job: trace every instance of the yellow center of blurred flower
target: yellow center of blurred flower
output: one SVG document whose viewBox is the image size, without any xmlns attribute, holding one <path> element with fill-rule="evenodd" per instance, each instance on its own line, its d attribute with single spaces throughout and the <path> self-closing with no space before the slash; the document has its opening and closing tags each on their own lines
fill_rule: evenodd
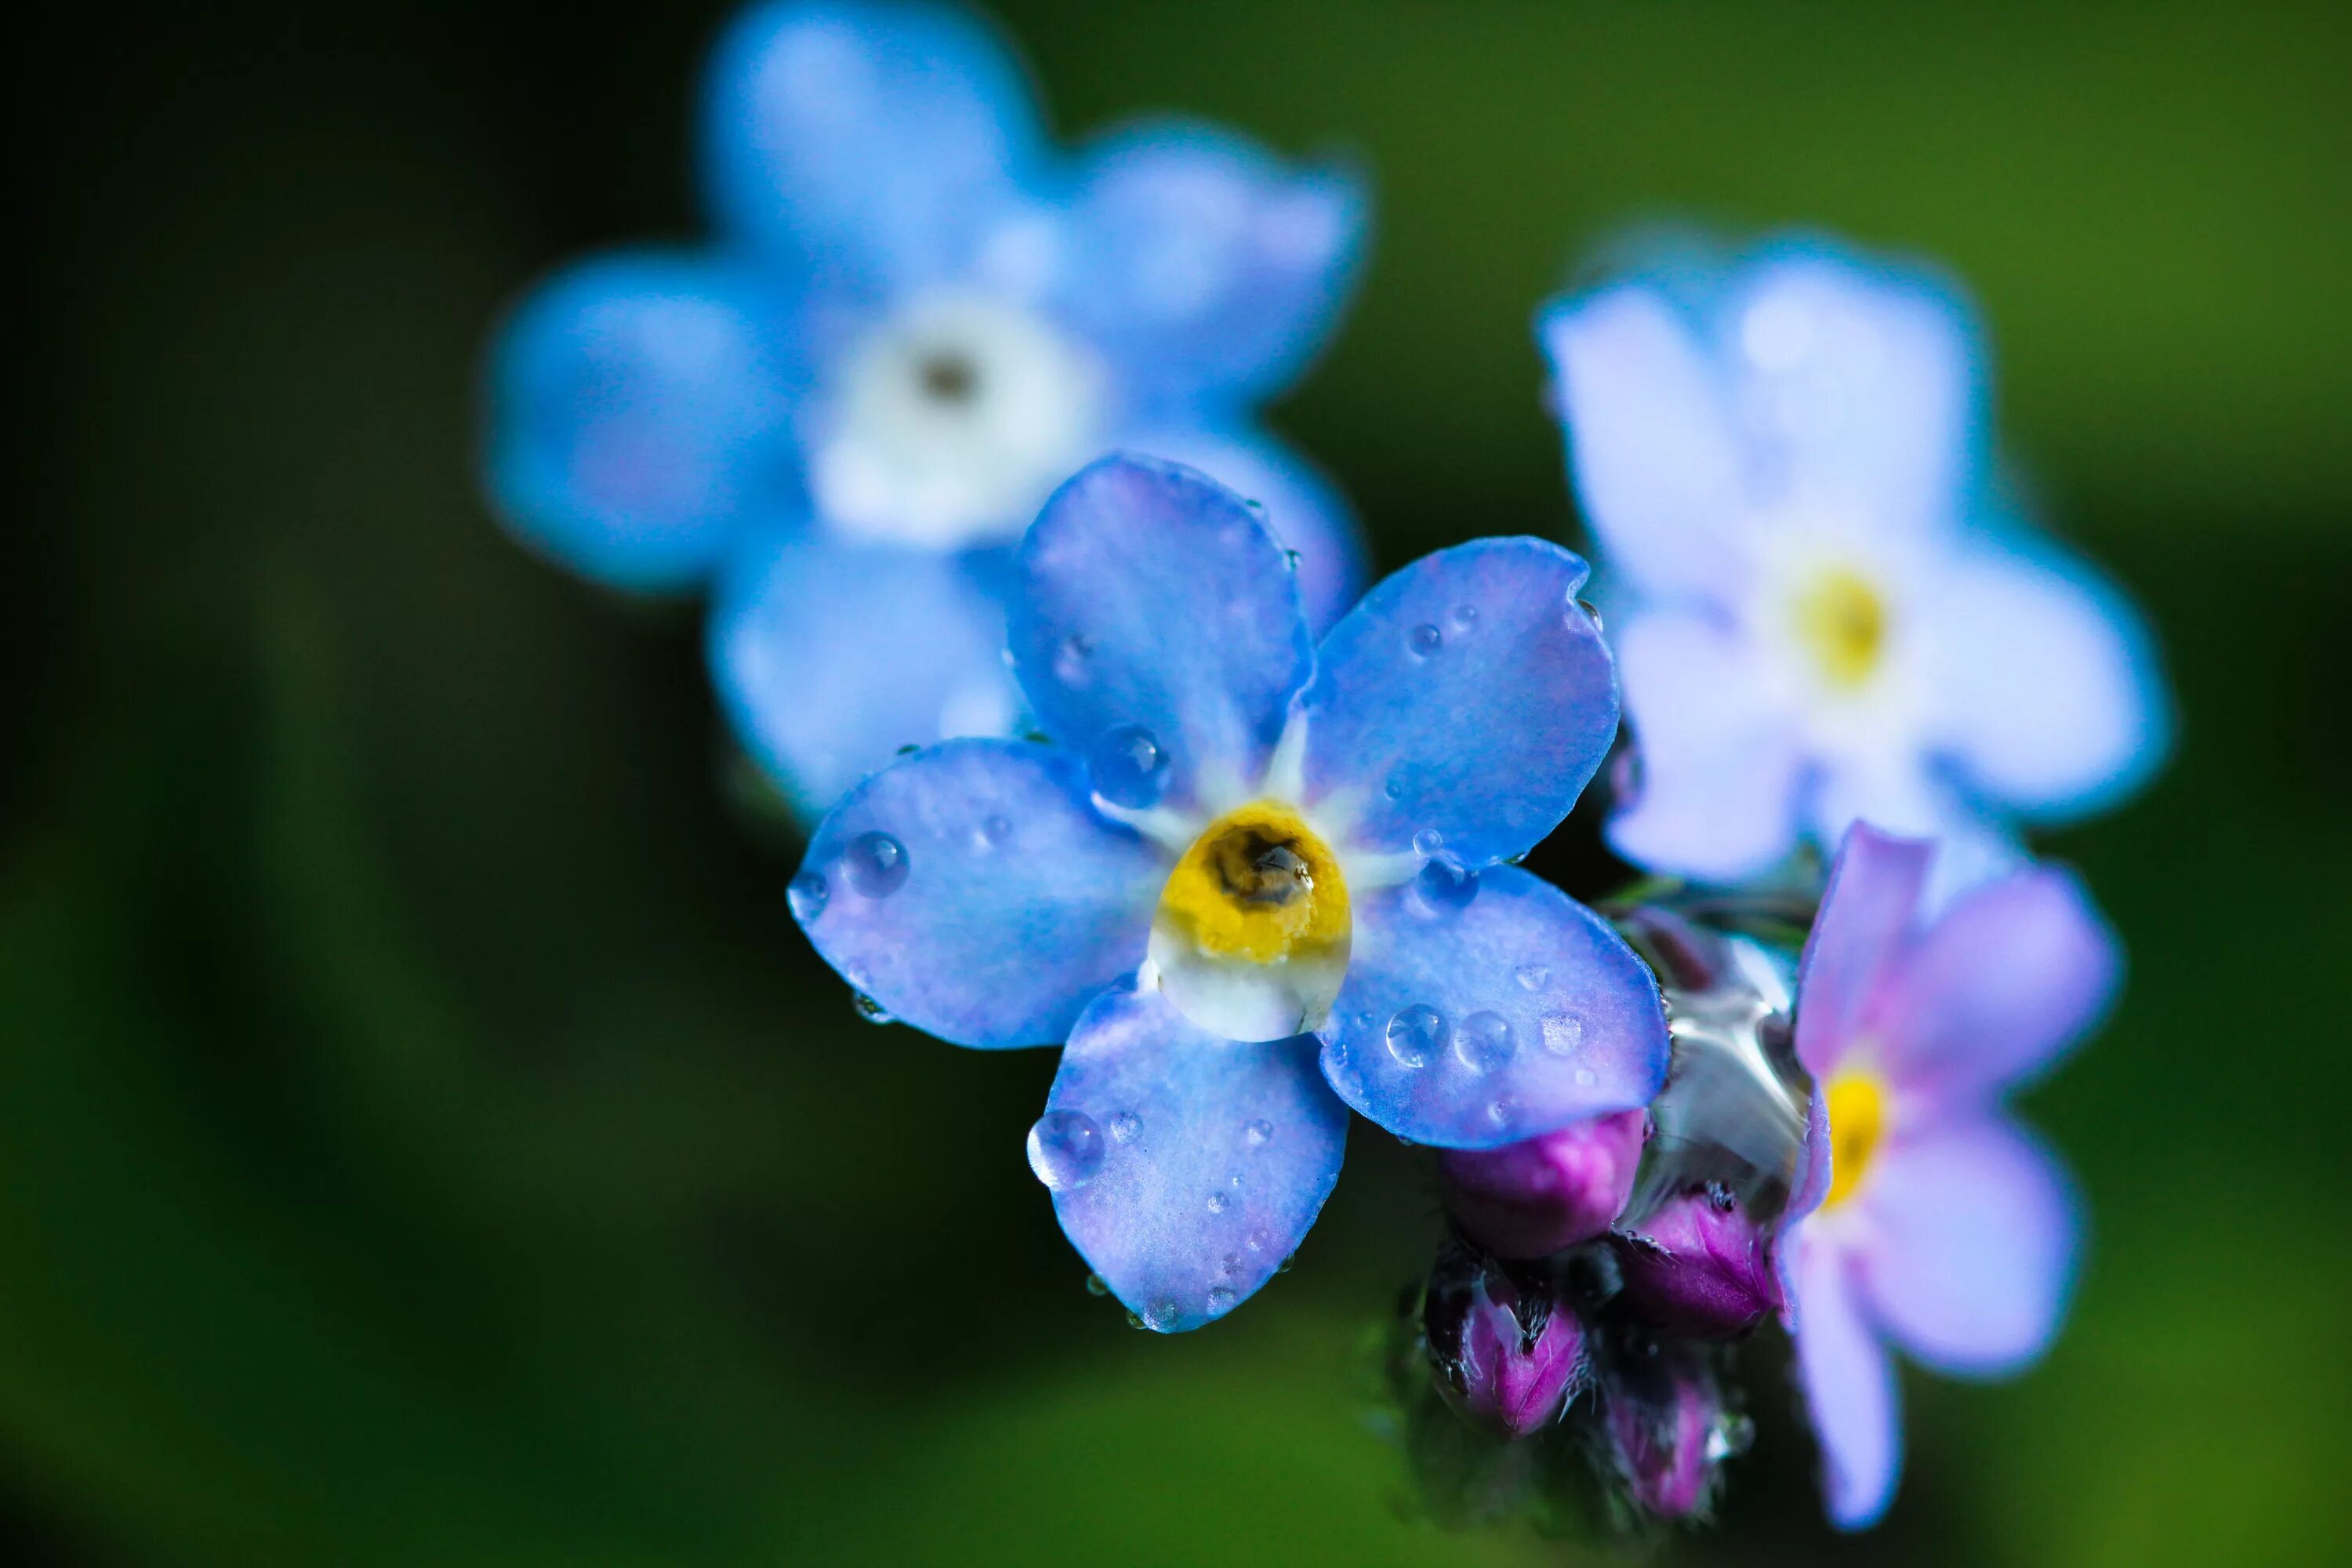
<svg viewBox="0 0 2352 1568">
<path fill-rule="evenodd" d="M 1844 1071 L 1830 1080 L 1826 1095 L 1832 1156 L 1832 1184 L 1821 1207 L 1825 1213 L 1850 1198 L 1860 1185 L 1885 1135 L 1887 1117 L 1887 1095 L 1881 1080 L 1867 1072 Z"/>
<path fill-rule="evenodd" d="M 1150 953 L 1163 990 L 1180 1011 L 1211 1032 L 1243 1040 L 1280 1038 L 1320 1025 L 1345 974 L 1352 932 L 1349 897 L 1337 858 L 1297 813 L 1275 801 L 1260 801 L 1236 809 L 1213 822 L 1187 849 L 1164 885 L 1152 926 Z"/>
<path fill-rule="evenodd" d="M 1827 685 L 1848 690 L 1865 683 L 1879 665 L 1887 632 L 1887 607 L 1869 580 L 1849 568 L 1832 567 L 1815 576 L 1795 600 L 1794 619 L 1798 637 L 1813 658 Z"/>
</svg>

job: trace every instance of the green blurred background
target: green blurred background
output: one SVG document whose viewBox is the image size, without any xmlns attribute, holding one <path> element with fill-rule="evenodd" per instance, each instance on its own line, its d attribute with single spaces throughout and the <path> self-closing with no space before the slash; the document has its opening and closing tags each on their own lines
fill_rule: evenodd
<svg viewBox="0 0 2352 1568">
<path fill-rule="evenodd" d="M 1412 1517 L 1395 1455 L 1369 1426 L 1360 1339 L 1425 1258 L 1434 1210 L 1408 1153 L 1359 1127 L 1347 1179 L 1294 1270 L 1229 1323 L 1173 1341 L 1137 1334 L 1090 1296 L 1020 1152 L 1051 1055 L 983 1056 L 862 1022 L 786 918 L 792 841 L 748 812 L 701 675 L 695 613 L 604 599 L 516 551 L 486 518 L 469 479 L 474 361 L 486 325 L 528 279 L 586 247 L 697 229 L 684 128 L 715 0 L 610 6 L 231 3 L 150 14 L 84 5 L 17 55 L 30 205 L 28 493 L 0 548 L 0 1558 L 87 1564 L 1539 1563 L 1584 1554 L 1520 1530 L 1451 1535 Z M 2131 947 L 2131 989 L 2104 1038 L 2029 1102 L 2080 1173 L 2096 1224 L 2073 1328 L 2041 1370 L 1997 1387 L 1909 1382 L 1913 1464 L 1889 1523 L 1858 1541 L 1823 1531 L 1784 1383 L 1758 1382 L 1763 1442 L 1738 1468 L 1720 1529 L 1668 1546 L 1694 1562 L 2342 1562 L 2352 1357 L 2344 1004 L 2352 855 L 2342 772 L 2352 668 L 2341 647 L 2352 558 L 2352 36 L 2340 8 L 1449 4 L 1005 4 L 1066 132 L 1158 106 L 1227 118 L 1290 150 L 1351 149 L 1376 176 L 1381 217 L 1366 289 L 1339 345 L 1276 420 L 1346 482 L 1389 563 L 1482 531 L 1575 533 L 1527 321 L 1578 253 L 1622 218 L 1686 213 L 1738 228 L 1804 222 L 1942 258 L 1976 286 L 1995 336 L 2000 416 L 2062 526 L 2137 591 L 2159 626 L 2182 710 L 2179 756 L 2145 798 L 2047 847 L 2082 866 Z M 1547 866 L 1588 896 L 1612 874 L 1580 816 Z"/>
</svg>

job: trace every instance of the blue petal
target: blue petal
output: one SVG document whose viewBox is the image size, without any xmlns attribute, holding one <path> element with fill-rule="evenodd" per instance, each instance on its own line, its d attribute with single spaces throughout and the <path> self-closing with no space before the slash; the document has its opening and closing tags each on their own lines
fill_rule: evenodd
<svg viewBox="0 0 2352 1568">
<path fill-rule="evenodd" d="M 1143 731 L 1164 761 L 1141 786 L 1171 805 L 1232 797 L 1256 787 L 1294 692 L 1306 683 L 1314 660 L 1297 581 L 1275 536 L 1240 499 L 1192 468 L 1120 455 L 1102 459 L 1078 474 L 1052 497 L 1017 552 L 1007 622 L 1017 676 L 1047 731 L 1090 755 L 1118 736 Z M 1104 786 L 1122 805 L 1143 806 L 1159 801 Z"/>
<path fill-rule="evenodd" d="M 1139 966 L 1145 953 L 1150 913 L 1168 868 L 1157 851 L 1088 807 L 1082 769 L 1066 751 L 1024 742 L 962 740 L 944 742 L 906 758 L 863 782 L 823 821 L 793 886 L 793 911 L 821 954 L 857 990 L 905 1022 L 959 1045 L 995 1047 L 1060 1042 L 1103 986 Z"/>
<path fill-rule="evenodd" d="M 1249 500 L 1261 504 L 1267 525 L 1286 550 L 1296 552 L 1300 595 L 1311 634 L 1320 637 L 1352 605 L 1362 591 L 1365 567 L 1363 542 L 1354 511 L 1335 484 L 1314 465 L 1271 436 L 1223 429 L 1172 427 L 1136 436 L 1120 443 L 1128 450 L 1194 467 Z"/>
<path fill-rule="evenodd" d="M 1800 960 L 1795 1030 L 1796 1050 L 1806 1069 L 1825 1081 L 1859 1041 L 1866 1011 L 1916 929 L 1921 895 L 1935 850 L 1932 844 L 1883 833 L 1863 823 L 1846 831 L 1830 868 L 1826 886 Z"/>
<path fill-rule="evenodd" d="M 1445 1147 L 1488 1148 L 1536 1136 L 1584 1118 L 1647 1105 L 1664 1084 L 1670 1047 L 1656 980 L 1607 921 L 1516 866 L 1499 866 L 1477 874 L 1471 901 L 1456 908 L 1433 906 L 1416 888 L 1391 889 L 1358 900 L 1350 971 L 1324 1032 L 1323 1070 L 1346 1103 L 1402 1138 Z"/>
<path fill-rule="evenodd" d="M 583 262 L 540 286 L 514 312 L 491 347 L 486 465 L 488 488 L 508 527 L 526 543 L 596 581 L 629 589 L 689 586 L 718 565 L 743 520 L 788 501 L 798 488 L 797 455 L 788 427 L 801 375 L 787 344 L 788 301 L 737 264 L 719 258 L 640 251 Z"/>
<path fill-rule="evenodd" d="M 982 229 L 1020 197 L 1040 156 L 1037 118 L 1024 75 L 994 33 L 963 10 L 919 5 L 845 3 L 767 5 L 746 13 L 721 39 L 709 69 L 703 114 L 703 163 L 709 198 L 722 224 L 836 280 L 877 290 L 907 287 L 965 266 Z"/>
<path fill-rule="evenodd" d="M 1798 1378 L 1820 1448 L 1825 1501 L 1832 1521 L 1842 1530 L 1864 1530 L 1879 1521 L 1892 1499 L 1902 1466 L 1898 1384 L 1892 1361 L 1865 1316 L 1853 1254 L 1809 1225 L 1785 1237 L 1798 1247 L 1793 1302 Z"/>
<path fill-rule="evenodd" d="M 862 777 L 886 765 L 903 747 L 961 736 L 1000 736 L 1013 732 L 1022 701 L 1003 658 L 1002 559 L 842 541 L 824 533 L 759 532 L 737 552 L 712 610 L 707 645 L 712 678 L 740 740 L 782 788 L 805 820 L 813 822 Z"/>
<path fill-rule="evenodd" d="M 1254 1045 L 1222 1040 L 1189 1023 L 1158 994 L 1118 987 L 1089 1007 L 1072 1035 L 1049 1096 L 1048 1112 L 1076 1112 L 1093 1125 L 1101 1164 L 1084 1184 L 1055 1192 L 1055 1208 L 1066 1235 L 1119 1299 L 1159 1332 L 1194 1329 L 1223 1315 L 1265 1283 L 1303 1239 L 1335 1184 L 1342 1161 L 1348 1116 L 1318 1073 L 1311 1036 Z"/>
<path fill-rule="evenodd" d="M 1128 371 L 1130 387 L 1147 405 L 1163 406 L 1207 398 L 1234 402 L 1265 395 L 1288 383 L 1324 341 L 1352 281 L 1368 205 L 1360 179 L 1336 167 L 1296 170 L 1242 136 L 1195 122 L 1164 121 L 1134 127 L 1097 143 L 1087 153 L 1071 221 L 1079 265 L 1066 308 Z"/>
<path fill-rule="evenodd" d="M 1522 855 L 1558 826 L 1608 752 L 1620 713 L 1612 660 L 1595 624 L 1576 601 L 1589 569 L 1580 558 L 1545 541 L 1517 538 L 1481 540 L 1426 557 L 1384 580 L 1324 639 L 1317 679 L 1306 696 L 1307 798 L 1319 801 L 1349 791 L 1355 819 L 1349 840 L 1357 847 L 1401 853 L 1428 830 L 1441 833 L 1445 852 L 1469 866 Z"/>
</svg>

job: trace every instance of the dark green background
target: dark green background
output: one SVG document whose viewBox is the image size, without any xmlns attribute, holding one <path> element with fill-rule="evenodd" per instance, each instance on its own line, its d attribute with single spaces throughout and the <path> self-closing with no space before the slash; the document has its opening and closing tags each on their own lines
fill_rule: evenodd
<svg viewBox="0 0 2352 1568">
<path fill-rule="evenodd" d="M 0 1510 L 20 1559 L 173 1564 L 1519 1563 L 1575 1554 L 1517 1531 L 1453 1536 L 1400 1517 L 1397 1459 L 1367 1427 L 1357 1342 L 1431 1243 L 1431 1202 L 1405 1152 L 1360 1128 L 1341 1189 L 1293 1271 L 1229 1323 L 1174 1341 L 1138 1335 L 1092 1297 L 1020 1154 L 1051 1056 L 982 1056 L 860 1022 L 785 916 L 792 845 L 738 805 L 688 609 L 614 603 L 526 559 L 486 519 L 470 483 L 471 377 L 485 325 L 529 278 L 584 247 L 695 229 L 683 126 L 718 7 L 354 4 L 147 15 L 84 5 L 13 57 L 29 163 L 26 475 L 0 552 Z M 1995 336 L 2002 423 L 2064 528 L 2137 590 L 2159 626 L 2182 709 L 2177 760 L 2140 801 L 2048 847 L 2082 865 L 2131 947 L 2131 989 L 2106 1035 L 2029 1104 L 2077 1169 L 2096 1223 L 2074 1325 L 2043 1368 L 2014 1385 L 1908 1384 L 1914 1464 L 1888 1525 L 1854 1542 L 1826 1536 L 1778 1375 L 1755 1389 L 1767 1432 L 1695 1561 L 2282 1563 L 2336 1559 L 2347 1534 L 2347 568 L 2352 568 L 2352 47 L 2340 14 L 2180 6 L 1192 4 L 1142 9 L 1044 0 L 1007 6 L 1067 132 L 1162 105 L 1227 118 L 1290 149 L 1351 148 L 1379 185 L 1370 279 L 1337 349 L 1276 417 L 1353 492 L 1387 564 L 1479 532 L 1575 533 L 1526 322 L 1577 253 L 1624 217 L 1689 213 L 1738 227 L 1805 222 L 1943 258 L 1977 287 Z M 1546 865 L 1585 895 L 1610 875 L 1580 816 Z"/>
</svg>

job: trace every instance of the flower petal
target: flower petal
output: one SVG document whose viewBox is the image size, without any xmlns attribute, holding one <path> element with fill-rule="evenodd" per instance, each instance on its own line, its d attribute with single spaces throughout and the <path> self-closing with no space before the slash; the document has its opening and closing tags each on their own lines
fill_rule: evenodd
<svg viewBox="0 0 2352 1568">
<path fill-rule="evenodd" d="M 1951 521 L 1967 480 L 1980 411 L 1973 328 L 1965 307 L 1949 289 L 1920 273 L 1857 260 L 1810 242 L 1780 247 L 1745 270 L 1718 325 L 1723 353 L 1738 374 L 1735 410 L 1754 462 L 1748 472 L 1753 498 L 1760 503 L 1870 518 L 1873 529 L 1907 531 Z"/>
<path fill-rule="evenodd" d="M 492 345 L 485 476 L 494 502 L 509 528 L 528 545 L 598 582 L 632 590 L 688 587 L 718 565 L 745 518 L 768 513 L 797 493 L 797 471 L 788 427 L 798 374 L 782 342 L 788 312 L 782 298 L 728 261 L 643 251 L 580 263 L 539 286 L 516 310 Z"/>
<path fill-rule="evenodd" d="M 1477 874 L 1469 901 L 1435 904 L 1417 887 L 1381 890 L 1359 899 L 1349 973 L 1324 1032 L 1323 1070 L 1349 1105 L 1401 1138 L 1443 1147 L 1481 1149 L 1534 1137 L 1581 1119 L 1646 1105 L 1664 1083 L 1669 1052 L 1663 1006 L 1655 979 L 1606 921 L 1517 866 L 1497 866 Z"/>
<path fill-rule="evenodd" d="M 1680 610 L 1632 616 L 1617 643 L 1626 714 L 1639 749 L 1639 794 L 1612 816 L 1607 833 L 1615 851 L 1645 868 L 1725 883 L 1756 876 L 1786 856 L 1795 842 L 1802 759 L 1795 722 L 1775 694 L 1755 649 L 1712 618 Z"/>
<path fill-rule="evenodd" d="M 1474 867 L 1525 853 L 1559 824 L 1608 751 L 1616 731 L 1618 700 L 1612 660 L 1595 624 L 1574 598 L 1589 572 L 1582 559 L 1544 540 L 1484 539 L 1424 557 L 1380 583 L 1329 634 L 1319 651 L 1317 679 L 1304 698 L 1307 800 L 1332 802 L 1333 815 L 1353 821 L 1348 841 L 1357 848 L 1401 854 L 1433 829 L 1454 859 Z"/>
<path fill-rule="evenodd" d="M 1868 1248 L 1858 1253 L 1861 1280 L 1879 1318 L 1904 1349 L 1933 1369 L 1954 1374 L 1993 1374 L 2013 1371 L 2040 1356 L 2056 1332 L 2074 1279 L 2080 1224 L 2072 1188 L 2052 1155 L 2007 1118 L 1990 1117 L 1941 1125 L 1886 1148 L 1856 1198 L 1869 1228 Z"/>
<path fill-rule="evenodd" d="M 1002 559 L 845 542 L 827 534 L 761 535 L 738 552 L 711 612 L 707 646 L 713 680 L 741 742 L 785 790 L 804 820 L 814 821 L 865 775 L 887 764 L 903 747 L 965 735 L 1004 735 L 1012 731 L 1022 710 L 1019 692 L 1003 661 Z"/>
<path fill-rule="evenodd" d="M 1832 1072 L 1861 1033 L 1865 1010 L 1912 931 L 1934 847 L 1925 842 L 1895 837 L 1858 823 L 1847 833 L 1832 864 L 1816 918 L 1800 961 L 1795 1033 L 1798 1058 L 1817 1078 Z"/>
<path fill-rule="evenodd" d="M 1349 1117 L 1320 1079 L 1311 1036 L 1253 1045 L 1218 1039 L 1188 1022 L 1157 994 L 1122 986 L 1106 994 L 1087 1009 L 1072 1035 L 1049 1095 L 1048 1110 L 1082 1114 L 1098 1131 L 1101 1164 L 1082 1184 L 1055 1192 L 1055 1209 L 1066 1234 L 1118 1299 L 1161 1333 L 1196 1328 L 1221 1316 L 1265 1283 L 1301 1242 L 1338 1180 Z"/>
<path fill-rule="evenodd" d="M 1310 633 L 1318 637 L 1351 606 L 1362 591 L 1365 567 L 1363 540 L 1354 511 L 1336 485 L 1314 465 L 1273 437 L 1236 430 L 1173 426 L 1139 435 L 1120 444 L 1129 450 L 1196 468 L 1246 500 L 1263 505 L 1265 520 L 1281 545 L 1295 553 L 1300 594 Z"/>
<path fill-rule="evenodd" d="M 1892 1499 L 1902 1459 L 1897 1387 L 1893 1362 L 1863 1317 L 1849 1255 L 1834 1242 L 1801 1226 L 1791 1237 L 1798 1246 L 1795 1336 L 1799 1378 L 1822 1454 L 1824 1490 L 1831 1520 L 1842 1530 L 1861 1530 L 1876 1522 Z"/>
<path fill-rule="evenodd" d="M 1284 721 L 1288 701 L 1311 673 L 1313 658 L 1294 574 L 1274 533 L 1236 496 L 1193 469 L 1121 454 L 1094 463 L 1056 491 L 1016 552 L 1008 637 L 1018 678 L 1048 732 L 1089 756 L 1113 738 L 1140 728 L 1163 759 L 1163 770 L 1142 782 L 1171 805 L 1240 795 L 1256 786 Z M 1158 804 L 1107 790 L 1125 806 Z"/>
<path fill-rule="evenodd" d="M 1937 732 L 1977 787 L 2024 811 L 2074 815 L 2108 802 L 2142 782 L 2166 751 L 2168 724 L 2147 632 L 2123 596 L 2075 562 L 2055 566 L 1979 551 L 1948 567 L 1927 608 L 1928 682 L 1937 706 Z"/>
<path fill-rule="evenodd" d="M 1037 115 L 1024 75 L 996 34 L 965 11 L 919 3 L 800 3 L 761 5 L 740 17 L 721 38 L 708 71 L 702 117 L 702 161 L 709 196 L 724 226 L 844 282 L 873 288 L 907 287 L 962 265 L 983 228 L 1020 195 L 1040 155 Z"/>
<path fill-rule="evenodd" d="M 1691 324 L 1659 289 L 1631 282 L 1552 301 L 1538 317 L 1538 335 L 1552 366 L 1559 413 L 1567 435 L 1570 474 L 1582 513 L 1610 566 L 1649 593 L 1696 593 L 1733 604 L 1739 594 L 1746 548 L 1738 532 L 1745 518 L 1742 463 L 1721 372 Z"/>
<path fill-rule="evenodd" d="M 1095 994 L 1142 961 L 1152 904 L 1167 869 L 1160 855 L 1087 805 L 1083 769 L 1066 751 L 1024 742 L 962 740 L 941 742 L 875 773 L 842 800 L 816 831 L 793 888 L 794 912 L 820 953 L 856 989 L 907 1023 L 957 1044 L 993 1047 L 1061 1042 Z"/>
<path fill-rule="evenodd" d="M 1082 261 L 1067 306 L 1097 342 L 1129 369 L 1131 387 L 1147 406 L 1166 407 L 1207 399 L 1238 402 L 1279 390 L 1324 341 L 1352 279 L 1368 204 L 1360 178 L 1340 168 L 1294 169 L 1246 139 L 1222 129 L 1187 121 L 1161 121 L 1132 127 L 1096 143 L 1086 154 L 1072 218 L 1074 252 Z"/>
<path fill-rule="evenodd" d="M 2073 874 L 2044 866 L 1962 893 L 1892 970 L 1860 1023 L 1877 1042 L 1887 1068 L 1906 1091 L 1939 1100 L 1957 1095 L 1990 1095 L 2043 1071 L 2096 1023 L 2117 990 L 2122 961 L 2118 944 Z"/>
</svg>

